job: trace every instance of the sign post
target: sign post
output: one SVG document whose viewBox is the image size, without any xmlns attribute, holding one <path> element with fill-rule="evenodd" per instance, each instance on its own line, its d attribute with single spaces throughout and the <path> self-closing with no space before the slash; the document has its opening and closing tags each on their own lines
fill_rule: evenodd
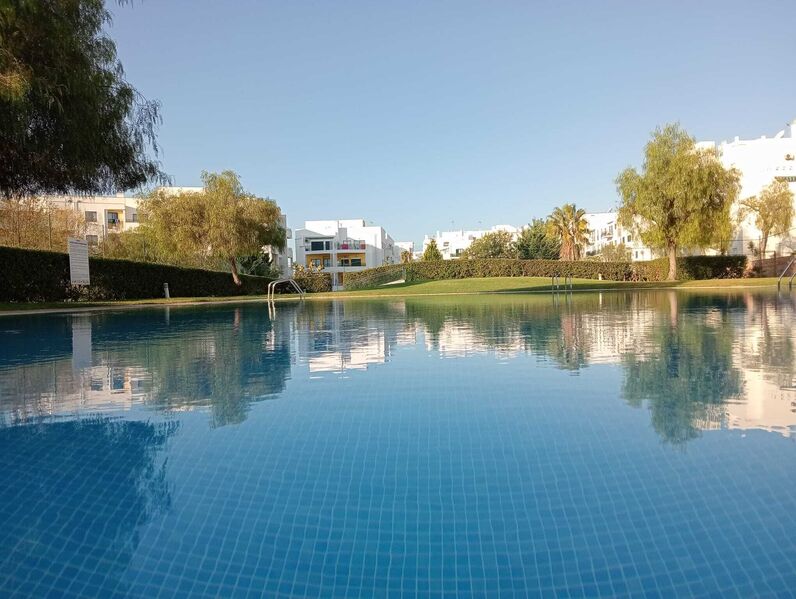
<svg viewBox="0 0 796 599">
<path fill-rule="evenodd" d="M 85 240 L 73 238 L 68 238 L 68 247 L 71 285 L 90 285 L 90 280 L 88 250 L 88 244 Z"/>
</svg>

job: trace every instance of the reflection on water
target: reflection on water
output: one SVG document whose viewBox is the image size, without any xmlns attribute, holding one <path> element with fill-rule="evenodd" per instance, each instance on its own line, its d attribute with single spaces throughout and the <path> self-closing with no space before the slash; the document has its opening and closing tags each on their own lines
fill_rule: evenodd
<svg viewBox="0 0 796 599">
<path fill-rule="evenodd" d="M 695 292 L 616 292 L 595 294 L 429 298 L 382 301 L 312 302 L 280 305 L 273 322 L 262 305 L 124 311 L 82 315 L 52 315 L 0 320 L 0 412 L 7 425 L 47 416 L 125 410 L 141 406 L 164 412 L 207 409 L 211 427 L 243 422 L 253 402 L 279 397 L 291 377 L 348 376 L 376 365 L 388 369 L 398 348 L 433 357 L 463 360 L 491 354 L 495 360 L 534 358 L 529 364 L 540 376 L 551 377 L 550 367 L 580 376 L 597 365 L 620 370 L 623 382 L 615 393 L 630 406 L 649 409 L 651 426 L 666 442 L 683 443 L 712 428 L 762 428 L 790 436 L 796 429 L 796 356 L 794 352 L 794 303 L 792 297 L 750 292 L 718 295 Z"/>
<path fill-rule="evenodd" d="M 115 420 L 101 416 L 90 416 L 79 420 L 53 420 L 43 423 L 0 428 L 0 519 L 3 523 L 3 556 L 0 561 L 4 573 L 17 572 L 17 580 L 4 582 L 2 593 L 21 596 L 40 596 L 63 593 L 65 588 L 45 590 L 37 586 L 45 573 L 52 576 L 42 564 L 60 563 L 72 580 L 70 591 L 75 596 L 88 596 L 96 592 L 92 578 L 97 568 L 110 579 L 103 582 L 122 595 L 126 590 L 122 575 L 129 566 L 138 545 L 140 528 L 168 509 L 171 500 L 166 478 L 165 463 L 159 455 L 167 440 L 178 429 L 175 423 L 153 423 Z M 34 573 L 26 583 L 18 584 L 24 573 Z"/>
</svg>

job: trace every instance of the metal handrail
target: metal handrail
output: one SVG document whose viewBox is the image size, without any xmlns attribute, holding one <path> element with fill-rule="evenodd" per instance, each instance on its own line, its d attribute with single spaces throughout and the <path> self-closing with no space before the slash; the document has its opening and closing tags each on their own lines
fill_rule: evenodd
<svg viewBox="0 0 796 599">
<path fill-rule="evenodd" d="M 572 275 L 564 275 L 564 281 L 562 286 L 561 281 L 561 275 L 557 274 L 553 274 L 551 277 L 551 291 L 558 291 L 561 286 L 566 290 L 568 284 L 570 292 L 573 288 L 573 279 Z"/>
<path fill-rule="evenodd" d="M 777 283 L 778 291 L 781 284 L 781 281 L 786 274 L 790 268 L 796 261 L 796 256 L 794 256 L 782 272 L 778 279 Z M 795 271 L 794 274 L 790 277 L 789 282 L 789 289 L 792 288 L 793 279 L 796 275 Z"/>
<path fill-rule="evenodd" d="M 267 301 L 271 302 L 275 301 L 275 290 L 277 285 L 283 283 L 289 283 L 298 293 L 303 300 L 305 293 L 295 280 L 296 279 L 290 278 L 286 278 L 284 279 L 280 279 L 273 281 L 268 284 L 267 293 Z"/>
</svg>

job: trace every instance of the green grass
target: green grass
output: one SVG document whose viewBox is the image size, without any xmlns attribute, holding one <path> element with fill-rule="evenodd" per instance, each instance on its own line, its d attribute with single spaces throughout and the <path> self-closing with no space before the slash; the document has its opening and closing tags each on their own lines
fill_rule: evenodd
<svg viewBox="0 0 796 599">
<path fill-rule="evenodd" d="M 549 292 L 551 288 L 550 279 L 541 277 L 495 277 L 489 278 L 458 279 L 389 285 L 367 290 L 344 292 L 309 294 L 308 299 L 365 298 L 372 297 L 399 297 L 464 294 Z M 96 302 L 0 303 L 0 313 L 39 310 L 75 310 L 114 307 L 129 307 L 155 305 L 188 305 L 192 304 L 255 301 L 264 301 L 265 296 L 250 296 L 174 298 L 168 300 L 161 298 L 140 300 Z M 573 280 L 573 291 L 655 289 L 727 289 L 751 287 L 770 287 L 776 285 L 777 278 L 758 278 L 754 279 L 716 279 L 699 281 L 665 282 L 624 282 L 577 279 Z M 292 301 L 298 296 L 277 296 L 277 301 Z"/>
<path fill-rule="evenodd" d="M 339 292 L 331 294 L 317 294 L 317 296 L 332 297 L 401 296 L 449 294 L 546 292 L 551 290 L 551 279 L 546 277 L 494 277 L 490 278 L 456 279 L 389 285 L 361 291 Z M 757 279 L 716 279 L 700 281 L 658 282 L 634 282 L 600 281 L 589 279 L 573 279 L 573 291 L 626 289 L 665 288 L 721 288 L 760 287 L 776 285 L 776 278 L 761 278 Z"/>
</svg>

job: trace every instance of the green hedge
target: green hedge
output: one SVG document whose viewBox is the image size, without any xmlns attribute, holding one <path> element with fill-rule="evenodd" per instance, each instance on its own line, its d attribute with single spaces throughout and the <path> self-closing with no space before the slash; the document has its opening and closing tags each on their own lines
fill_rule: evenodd
<svg viewBox="0 0 796 599">
<path fill-rule="evenodd" d="M 405 268 L 407 282 L 434 280 L 491 277 L 551 277 L 555 275 L 589 279 L 598 279 L 601 275 L 604 280 L 631 281 L 665 281 L 668 271 L 668 260 L 664 258 L 645 262 L 618 262 L 535 260 L 489 259 L 472 259 L 421 261 L 405 264 L 384 266 L 346 275 L 346 286 L 350 289 L 362 288 L 374 280 L 386 279 Z M 746 265 L 746 256 L 695 256 L 678 258 L 678 278 L 682 280 L 720 278 L 738 278 L 743 276 Z"/>
<path fill-rule="evenodd" d="M 82 300 L 126 300 L 156 298 L 163 297 L 163 283 L 168 282 L 171 297 L 227 296 L 236 295 L 265 294 L 269 278 L 241 275 L 242 285 L 236 287 L 229 273 L 115 259 L 89 258 L 91 285 L 87 287 L 71 287 L 68 254 L 36 250 L 0 247 L 0 301 L 11 302 L 32 302 Z"/>
<path fill-rule="evenodd" d="M 332 291 L 332 281 L 331 274 L 320 270 L 300 267 L 294 267 L 293 277 L 302 289 L 307 293 L 328 292 Z"/>
</svg>

